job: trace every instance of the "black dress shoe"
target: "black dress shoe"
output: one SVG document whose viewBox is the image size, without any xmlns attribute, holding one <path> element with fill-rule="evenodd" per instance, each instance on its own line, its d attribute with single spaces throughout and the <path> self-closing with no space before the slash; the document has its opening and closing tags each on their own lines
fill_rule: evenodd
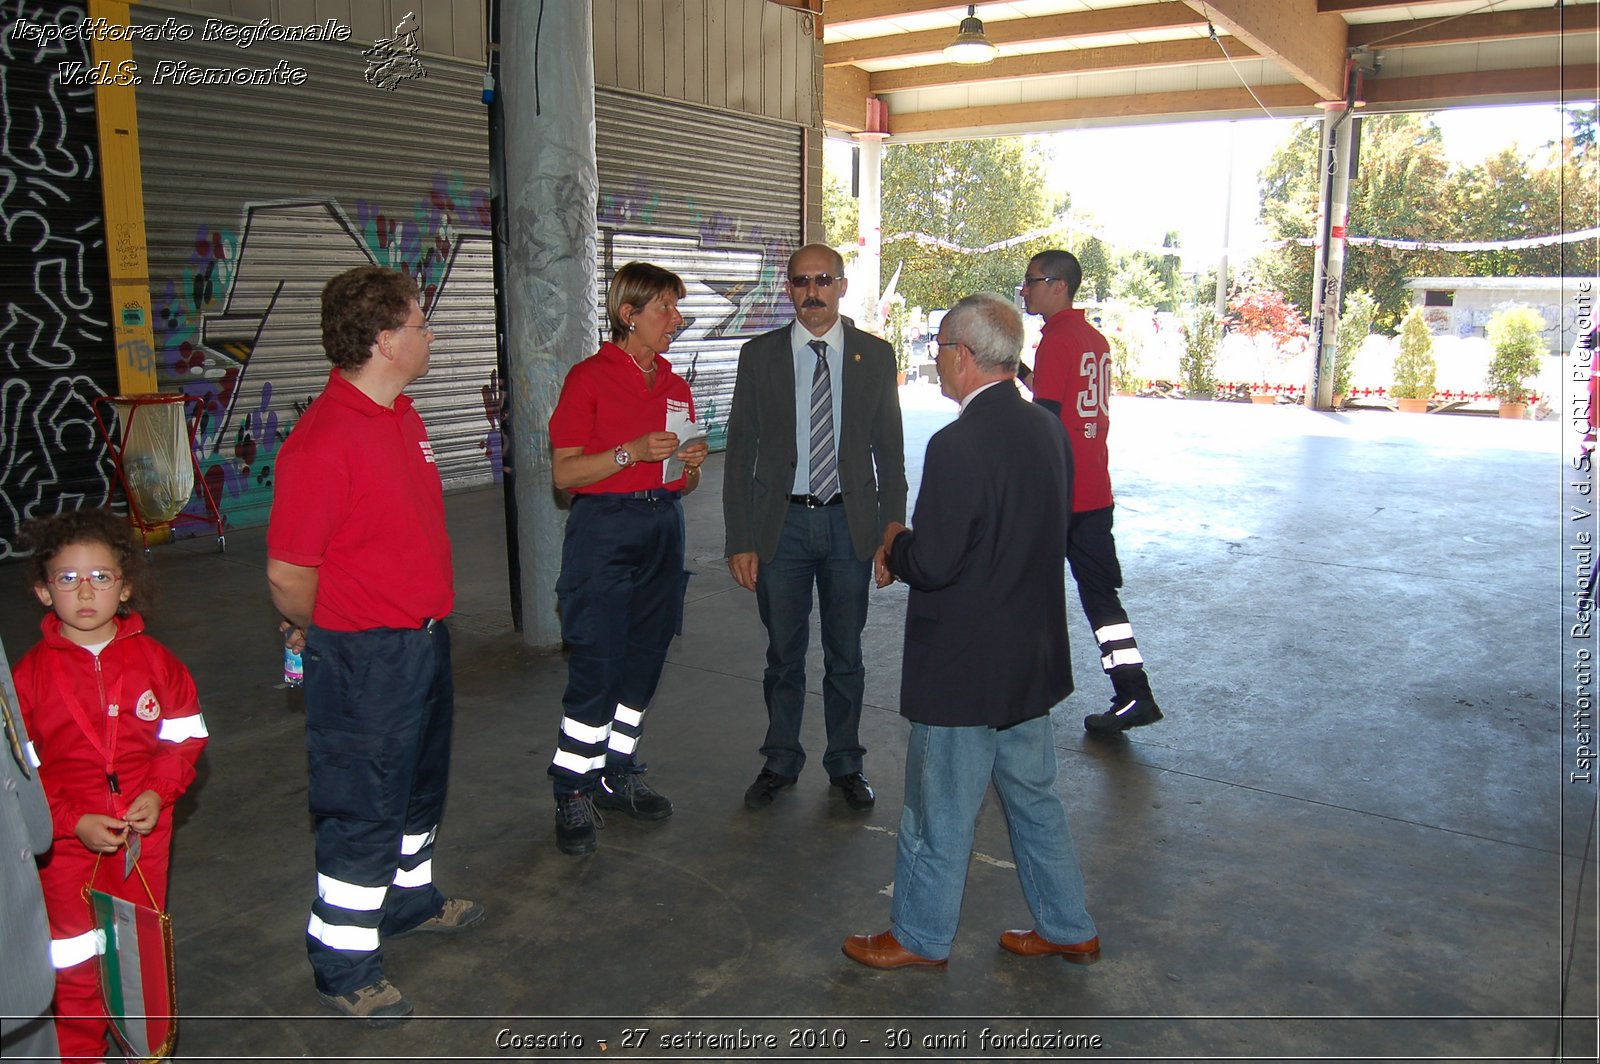
<svg viewBox="0 0 1600 1064">
<path fill-rule="evenodd" d="M 782 776 L 767 770 L 763 769 L 745 793 L 744 802 L 747 808 L 754 809 L 764 808 L 772 803 L 777 792 L 784 787 L 792 786 L 796 781 L 795 777 Z"/>
<path fill-rule="evenodd" d="M 1087 715 L 1084 719 L 1084 728 L 1091 734 L 1101 736 L 1114 736 L 1131 728 L 1152 724 L 1163 719 L 1163 714 L 1152 698 L 1137 699 L 1114 697 L 1110 709 L 1103 713 Z"/>
<path fill-rule="evenodd" d="M 857 772 L 840 776 L 830 777 L 830 785 L 843 791 L 847 805 L 853 810 L 864 810 L 872 808 L 875 803 L 875 792 L 862 773 Z"/>
</svg>

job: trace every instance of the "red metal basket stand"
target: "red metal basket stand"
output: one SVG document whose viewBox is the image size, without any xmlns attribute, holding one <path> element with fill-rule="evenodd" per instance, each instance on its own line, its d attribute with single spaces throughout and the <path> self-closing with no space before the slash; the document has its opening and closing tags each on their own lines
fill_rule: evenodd
<svg viewBox="0 0 1600 1064">
<path fill-rule="evenodd" d="M 103 396 L 95 398 L 92 403 L 102 437 L 112 457 L 117 478 L 128 504 L 129 521 L 139 532 L 147 551 L 150 545 L 150 533 L 186 521 L 210 525 L 215 528 L 220 552 L 226 549 L 223 521 L 218 505 L 210 490 L 195 454 L 195 439 L 202 402 L 198 397 L 168 394 L 151 394 L 130 396 Z M 125 460 L 125 444 L 142 409 L 181 403 L 187 440 L 187 452 L 194 476 L 194 488 L 204 505 L 206 516 L 179 511 L 170 521 L 153 521 L 142 512 L 136 492 L 130 490 Z M 126 408 L 120 434 L 113 431 L 118 417 L 117 405 Z"/>
</svg>

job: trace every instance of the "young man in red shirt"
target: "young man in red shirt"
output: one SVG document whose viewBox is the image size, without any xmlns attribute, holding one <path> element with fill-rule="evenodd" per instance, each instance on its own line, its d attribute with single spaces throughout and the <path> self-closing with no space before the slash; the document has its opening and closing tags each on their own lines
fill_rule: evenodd
<svg viewBox="0 0 1600 1064">
<path fill-rule="evenodd" d="M 1161 720 L 1163 715 L 1152 696 L 1143 660 L 1118 593 L 1123 580 L 1112 533 L 1113 499 L 1108 463 L 1108 399 L 1112 371 L 1108 341 L 1072 303 L 1083 279 L 1080 263 L 1067 251 L 1047 250 L 1030 260 L 1021 288 L 1026 310 L 1045 319 L 1034 371 L 1018 375 L 1034 392 L 1035 402 L 1056 412 L 1067 430 L 1074 462 L 1073 503 L 1066 555 L 1101 654 L 1101 663 L 1115 690 L 1108 711 L 1087 716 L 1083 725 L 1092 734 L 1107 736 Z"/>
</svg>

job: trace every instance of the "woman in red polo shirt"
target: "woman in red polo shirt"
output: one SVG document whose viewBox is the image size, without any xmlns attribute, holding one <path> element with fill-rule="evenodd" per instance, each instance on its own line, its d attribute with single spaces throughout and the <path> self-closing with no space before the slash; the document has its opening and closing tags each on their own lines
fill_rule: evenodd
<svg viewBox="0 0 1600 1064">
<path fill-rule="evenodd" d="M 549 426 L 555 486 L 573 493 L 557 587 L 563 638 L 571 653 L 557 748 L 550 767 L 556 799 L 556 839 L 562 852 L 587 855 L 596 848 L 594 808 L 616 810 L 645 821 L 671 816 L 672 803 L 648 785 L 636 754 L 644 716 L 660 677 L 669 643 L 680 625 L 687 574 L 684 569 L 684 521 L 680 497 L 696 488 L 708 449 L 703 439 L 681 450 L 678 435 L 667 430 L 669 412 L 694 416 L 691 391 L 663 356 L 684 320 L 676 307 L 686 290 L 679 276 L 648 263 L 632 262 L 620 268 L 609 286 L 607 308 L 612 340 L 569 371 Z M 663 481 L 666 459 L 682 461 L 683 473 L 671 482 Z"/>
</svg>

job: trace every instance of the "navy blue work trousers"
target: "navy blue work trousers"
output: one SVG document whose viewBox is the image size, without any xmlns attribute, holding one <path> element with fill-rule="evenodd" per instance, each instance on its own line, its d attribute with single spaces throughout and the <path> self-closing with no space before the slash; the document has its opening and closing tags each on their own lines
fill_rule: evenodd
<svg viewBox="0 0 1600 1064">
<path fill-rule="evenodd" d="M 307 949 L 318 989 L 330 995 L 345 994 L 383 979 L 381 937 L 408 930 L 442 912 L 444 899 L 432 882 L 433 844 L 447 789 L 453 714 L 453 683 L 449 632 L 442 620 L 417 629 L 382 628 L 350 632 L 311 628 L 304 655 L 310 811 L 315 819 L 317 890 L 307 931 Z"/>
<path fill-rule="evenodd" d="M 637 753 L 645 714 L 659 682 L 672 638 L 680 630 L 687 575 L 684 569 L 684 516 L 676 494 L 660 491 L 647 498 L 606 494 L 577 495 L 566 525 L 561 571 L 556 585 L 563 639 L 570 652 L 558 743 L 549 771 L 557 797 L 592 790 L 602 773 L 638 770 Z"/>
</svg>

